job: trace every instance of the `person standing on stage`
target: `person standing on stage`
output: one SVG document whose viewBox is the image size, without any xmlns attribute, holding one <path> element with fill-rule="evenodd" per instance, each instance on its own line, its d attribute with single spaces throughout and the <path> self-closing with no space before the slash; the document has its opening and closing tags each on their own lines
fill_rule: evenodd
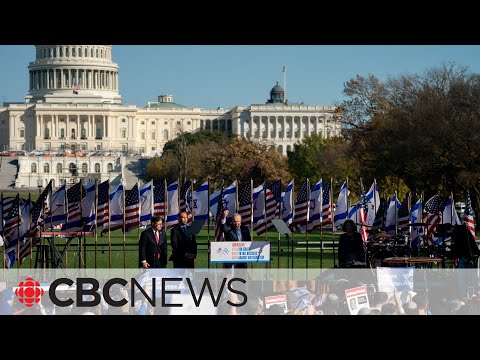
<svg viewBox="0 0 480 360">
<path fill-rule="evenodd" d="M 180 212 L 178 216 L 178 224 L 171 229 L 170 240 L 171 240 L 172 254 L 169 260 L 173 261 L 174 265 L 174 268 L 194 268 L 194 261 L 197 255 L 197 245 L 194 234 L 189 234 L 189 227 L 187 224 L 188 218 L 186 212 Z"/>
<path fill-rule="evenodd" d="M 157 216 L 153 216 L 151 219 L 151 228 L 144 230 L 141 234 L 139 244 L 139 259 L 140 267 L 147 268 L 166 268 L 167 260 L 167 245 L 165 231 L 162 229 L 163 225 L 163 219 Z"/>
</svg>

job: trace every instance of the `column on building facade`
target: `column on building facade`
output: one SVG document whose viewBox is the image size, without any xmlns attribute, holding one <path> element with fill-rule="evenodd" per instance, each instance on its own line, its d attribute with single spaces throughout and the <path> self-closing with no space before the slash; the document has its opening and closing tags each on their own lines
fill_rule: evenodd
<svg viewBox="0 0 480 360">
<path fill-rule="evenodd" d="M 103 114 L 102 117 L 102 138 L 105 138 L 106 128 L 105 120 L 105 116 Z"/>
<path fill-rule="evenodd" d="M 10 145 L 11 143 L 11 142 L 14 138 L 14 118 L 15 117 L 11 116 L 9 118 L 9 133 Z"/>
<path fill-rule="evenodd" d="M 118 86 L 119 83 L 117 82 L 119 81 L 118 76 L 118 72 L 115 72 L 115 76 L 116 80 L 115 90 L 118 90 L 119 86 L 118 88 L 119 84 Z"/>
<path fill-rule="evenodd" d="M 315 116 L 313 117 L 314 121 L 314 128 L 315 134 L 319 135 L 318 134 L 318 125 L 319 117 Z"/>
<path fill-rule="evenodd" d="M 50 70 L 46 70 L 46 89 L 50 89 Z"/>
</svg>

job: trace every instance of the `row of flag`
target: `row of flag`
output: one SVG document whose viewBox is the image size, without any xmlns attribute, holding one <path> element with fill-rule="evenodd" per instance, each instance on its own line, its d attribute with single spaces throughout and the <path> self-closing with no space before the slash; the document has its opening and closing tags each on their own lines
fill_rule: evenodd
<svg viewBox="0 0 480 360">
<path fill-rule="evenodd" d="M 339 230 L 347 218 L 356 223 L 364 241 L 368 241 L 367 228 L 384 228 L 387 232 L 406 231 L 414 238 L 424 234 L 432 234 L 439 223 L 461 224 L 453 207 L 453 195 L 444 201 L 438 194 L 425 202 L 420 198 L 412 207 L 410 195 L 401 203 L 396 194 L 390 199 L 380 199 L 376 180 L 365 194 L 362 181 L 359 201 L 348 207 L 349 200 L 348 179 L 342 184 L 336 203 L 332 200 L 332 179 L 324 183 L 322 179 L 311 187 L 308 178 L 301 186 L 294 203 L 293 198 L 294 181 L 289 182 L 283 192 L 280 180 L 253 188 L 253 180 L 241 186 L 237 181 L 212 193 L 208 181 L 202 184 L 194 191 L 190 180 L 181 185 L 178 180 L 168 185 L 165 180 L 158 185 L 153 185 L 153 180 L 142 186 L 136 184 L 127 192 L 122 184 L 113 187 L 108 180 L 102 183 L 92 182 L 82 186 L 80 182 L 68 188 L 65 183 L 52 194 L 51 182 L 36 202 L 15 197 L 0 198 L 0 234 L 5 240 L 5 257 L 7 266 L 11 266 L 17 258 L 23 259 L 30 251 L 30 239 L 41 228 L 59 227 L 64 231 L 98 231 L 102 234 L 119 229 L 126 232 L 149 224 L 152 216 L 159 216 L 165 220 L 167 228 L 177 224 L 179 211 L 186 211 L 189 223 L 195 219 L 205 221 L 210 216 L 216 219 L 215 240 L 221 240 L 223 234 L 220 230 L 221 213 L 226 209 L 230 211 L 227 223 L 235 212 L 242 215 L 242 223 L 260 235 L 274 228 L 272 220 L 279 218 L 292 228 L 306 233 L 333 223 L 333 231 Z M 468 193 L 465 214 L 465 222 L 470 231 L 475 235 L 474 215 Z M 425 222 L 426 226 L 412 225 Z"/>
</svg>

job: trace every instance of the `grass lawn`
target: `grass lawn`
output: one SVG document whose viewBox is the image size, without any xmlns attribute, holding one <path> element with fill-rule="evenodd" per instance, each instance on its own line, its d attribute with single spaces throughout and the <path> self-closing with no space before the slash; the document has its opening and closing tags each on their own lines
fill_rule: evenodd
<svg viewBox="0 0 480 360">
<path fill-rule="evenodd" d="M 126 268 L 138 268 L 138 232 L 134 230 L 126 234 L 126 252 L 124 248 L 123 235 L 121 231 L 111 232 L 111 252 L 109 252 L 108 236 L 98 237 L 97 244 L 97 251 L 95 251 L 95 237 L 86 237 L 86 244 L 84 248 L 86 256 L 86 267 L 95 268 L 95 253 L 96 255 L 96 268 L 124 268 L 124 256 L 126 260 Z M 320 233 L 308 234 L 309 247 L 307 256 L 306 238 L 304 234 L 294 234 L 294 245 L 293 264 L 295 268 L 307 268 L 307 257 L 308 259 L 308 268 L 333 268 L 333 252 L 331 248 L 332 234 L 328 233 L 322 235 L 322 241 L 325 241 L 324 250 L 320 252 Z M 270 268 L 292 268 L 291 244 L 289 246 L 283 236 L 281 241 L 280 254 L 278 250 L 278 232 L 268 232 L 266 240 L 271 242 L 271 259 Z M 198 246 L 198 253 L 195 263 L 195 268 L 208 268 L 208 255 L 207 251 L 208 235 L 206 230 L 202 230 L 196 238 Z M 78 238 L 75 238 L 68 248 L 65 259 L 68 268 L 79 268 Z M 28 256 L 24 261 L 23 267 L 35 266 L 36 253 L 34 248 L 32 259 Z M 66 240 L 56 237 L 55 242 L 57 250 L 62 251 Z M 255 235 L 254 241 L 265 241 L 265 236 L 259 237 Z M 268 265 L 264 264 L 251 264 L 255 267 L 264 268 Z M 173 268 L 173 263 L 169 261 L 166 268 Z M 213 241 L 214 233 L 211 229 L 210 234 L 210 240 Z M 339 235 L 335 235 L 335 242 L 337 248 Z M 171 253 L 171 248 L 169 244 L 169 256 Z M 3 266 L 3 252 L 1 265 Z M 221 266 L 212 264 L 212 267 Z M 48 243 L 44 238 L 43 243 Z"/>
</svg>

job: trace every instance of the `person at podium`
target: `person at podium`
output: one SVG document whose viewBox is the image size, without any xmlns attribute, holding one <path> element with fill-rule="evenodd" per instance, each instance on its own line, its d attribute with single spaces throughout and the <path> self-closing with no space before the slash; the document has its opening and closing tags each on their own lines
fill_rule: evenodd
<svg viewBox="0 0 480 360">
<path fill-rule="evenodd" d="M 225 241 L 252 241 L 250 235 L 249 228 L 241 225 L 241 215 L 237 213 L 233 214 L 232 221 L 229 225 L 225 223 L 229 212 L 228 210 L 224 210 L 222 214 L 221 224 L 224 235 Z M 235 263 L 233 264 L 229 263 L 227 264 L 223 264 L 223 268 L 247 268 L 247 263 Z"/>
<path fill-rule="evenodd" d="M 350 219 L 345 221 L 342 227 L 344 234 L 341 235 L 339 239 L 338 251 L 339 263 L 339 267 L 342 268 L 350 267 L 356 263 L 365 263 L 365 254 L 363 241 L 360 233 L 356 231 L 356 227 L 354 222 Z"/>
</svg>

